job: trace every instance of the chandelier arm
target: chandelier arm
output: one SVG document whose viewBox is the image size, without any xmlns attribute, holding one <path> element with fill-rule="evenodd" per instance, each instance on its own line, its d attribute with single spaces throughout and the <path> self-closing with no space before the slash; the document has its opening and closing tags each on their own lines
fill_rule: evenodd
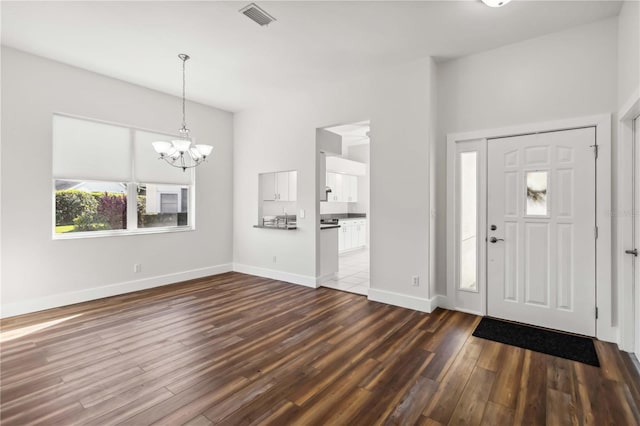
<svg viewBox="0 0 640 426">
<path fill-rule="evenodd" d="M 201 160 L 199 161 L 195 161 L 190 165 L 186 165 L 186 163 L 184 163 L 184 158 L 180 163 L 176 163 L 177 158 L 176 160 L 175 160 L 170 157 L 166 156 L 165 156 L 158 158 L 165 160 L 166 163 L 171 166 L 177 168 L 183 169 L 183 170 L 187 169 L 194 168 L 204 161 Z"/>
</svg>

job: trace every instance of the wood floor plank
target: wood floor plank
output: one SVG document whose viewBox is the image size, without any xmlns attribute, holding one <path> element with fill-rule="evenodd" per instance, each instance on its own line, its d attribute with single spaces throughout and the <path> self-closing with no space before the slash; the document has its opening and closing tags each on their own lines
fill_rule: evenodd
<svg viewBox="0 0 640 426">
<path fill-rule="evenodd" d="M 546 398 L 546 424 L 550 426 L 560 426 L 564 425 L 577 424 L 577 419 L 572 419 L 571 412 L 571 397 L 570 395 L 552 388 L 548 388 Z"/>
<path fill-rule="evenodd" d="M 502 345 L 498 358 L 498 368 L 495 369 L 496 375 L 495 381 L 489 396 L 489 400 L 509 408 L 514 409 L 516 405 L 520 387 L 519 377 L 521 377 L 525 350 L 514 346 Z"/>
<path fill-rule="evenodd" d="M 437 391 L 439 383 L 421 376 L 418 376 L 413 385 L 385 421 L 384 425 L 400 425 L 413 424 L 420 418 L 422 410 L 429 402 Z"/>
<path fill-rule="evenodd" d="M 369 301 L 366 297 L 323 288 L 311 289 L 274 280 L 237 273 L 224 274 L 12 318 L 0 320 L 0 422 L 4 426 L 40 424 L 83 425 L 145 425 L 154 424 L 200 426 L 221 425 L 437 425 L 456 424 L 510 425 L 534 424 L 623 425 L 640 424 L 640 377 L 628 355 L 611 344 L 595 341 L 602 367 L 598 368 L 481 339 L 471 335 L 480 317 L 438 308 L 429 314 Z"/>
<path fill-rule="evenodd" d="M 481 351 L 473 350 L 470 345 L 458 353 L 453 363 L 447 372 L 439 386 L 439 390 L 430 403 L 423 411 L 423 415 L 426 417 L 444 424 L 448 423 L 454 410 L 458 403 L 468 380 L 471 375 Z"/>
<path fill-rule="evenodd" d="M 477 425 L 481 423 L 491 388 L 495 379 L 495 372 L 481 368 L 477 363 L 466 385 L 462 395 L 449 421 L 449 425 Z"/>
<path fill-rule="evenodd" d="M 520 381 L 520 391 L 518 398 L 515 415 L 515 423 L 525 425 L 536 425 L 545 424 L 547 407 L 546 408 L 547 374 L 547 364 L 550 357 L 546 355 L 527 350 L 524 357 L 523 372 Z"/>
<path fill-rule="evenodd" d="M 486 405 L 482 420 L 480 424 L 483 426 L 494 426 L 498 425 L 503 426 L 507 426 L 514 425 L 514 410 L 506 407 L 500 404 L 488 401 Z"/>
</svg>

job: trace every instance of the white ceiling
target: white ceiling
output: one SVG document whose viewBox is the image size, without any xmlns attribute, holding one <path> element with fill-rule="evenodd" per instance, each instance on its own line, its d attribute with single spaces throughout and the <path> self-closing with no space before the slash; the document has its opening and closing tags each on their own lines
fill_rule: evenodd
<svg viewBox="0 0 640 426">
<path fill-rule="evenodd" d="M 617 1 L 515 1 L 499 9 L 486 7 L 479 0 L 449 1 L 313 1 L 257 2 L 278 20 L 268 27 L 262 28 L 237 11 L 251 1 L 232 2 L 190 1 L 95 2 L 91 1 L 61 2 L 1 2 L 2 26 L 2 44 L 171 94 L 181 95 L 180 64 L 177 53 L 189 53 L 193 59 L 187 63 L 187 98 L 236 112 L 276 96 L 283 90 L 297 90 L 332 79 L 349 77 L 378 68 L 429 56 L 446 59 L 474 53 L 617 15 L 622 4 Z"/>
</svg>

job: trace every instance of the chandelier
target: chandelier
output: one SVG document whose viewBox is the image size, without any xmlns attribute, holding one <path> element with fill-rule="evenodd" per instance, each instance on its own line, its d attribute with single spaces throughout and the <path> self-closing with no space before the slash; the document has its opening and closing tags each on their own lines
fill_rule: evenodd
<svg viewBox="0 0 640 426">
<path fill-rule="evenodd" d="M 160 159 L 164 160 L 170 165 L 177 168 L 182 168 L 184 172 L 189 168 L 193 168 L 203 163 L 213 150 L 213 145 L 193 144 L 189 134 L 189 130 L 186 126 L 185 101 L 185 67 L 186 61 L 191 58 L 186 54 L 179 54 L 178 56 L 182 63 L 182 126 L 179 130 L 179 138 L 169 141 L 157 141 L 152 143 L 154 150 L 160 155 Z"/>
</svg>

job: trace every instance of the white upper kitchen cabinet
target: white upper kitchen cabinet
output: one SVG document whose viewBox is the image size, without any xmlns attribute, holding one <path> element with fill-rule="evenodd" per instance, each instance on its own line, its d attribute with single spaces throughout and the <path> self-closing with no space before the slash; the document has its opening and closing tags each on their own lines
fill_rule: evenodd
<svg viewBox="0 0 640 426">
<path fill-rule="evenodd" d="M 277 172 L 276 175 L 276 188 L 275 188 L 277 196 L 277 201 L 289 201 L 289 172 Z"/>
<path fill-rule="evenodd" d="M 333 191 L 328 194 L 328 202 L 357 202 L 358 198 L 358 185 L 357 176 L 331 172 L 327 172 L 326 185 Z"/>
<path fill-rule="evenodd" d="M 265 173 L 260 176 L 262 197 L 263 201 L 297 201 L 297 171 L 286 171 L 282 172 Z"/>
<path fill-rule="evenodd" d="M 327 197 L 329 202 L 339 202 L 343 201 L 343 175 L 336 173 L 331 172 L 327 172 L 326 184 L 331 190 Z"/>
<path fill-rule="evenodd" d="M 265 173 L 260 175 L 260 181 L 262 197 L 262 201 L 275 201 L 277 197 L 276 182 L 276 173 Z"/>
<path fill-rule="evenodd" d="M 296 201 L 297 199 L 297 171 L 291 171 L 289 172 L 288 173 L 288 200 L 291 201 Z"/>
<path fill-rule="evenodd" d="M 353 175 L 342 175 L 342 201 L 349 202 L 358 202 L 358 177 Z"/>
</svg>

